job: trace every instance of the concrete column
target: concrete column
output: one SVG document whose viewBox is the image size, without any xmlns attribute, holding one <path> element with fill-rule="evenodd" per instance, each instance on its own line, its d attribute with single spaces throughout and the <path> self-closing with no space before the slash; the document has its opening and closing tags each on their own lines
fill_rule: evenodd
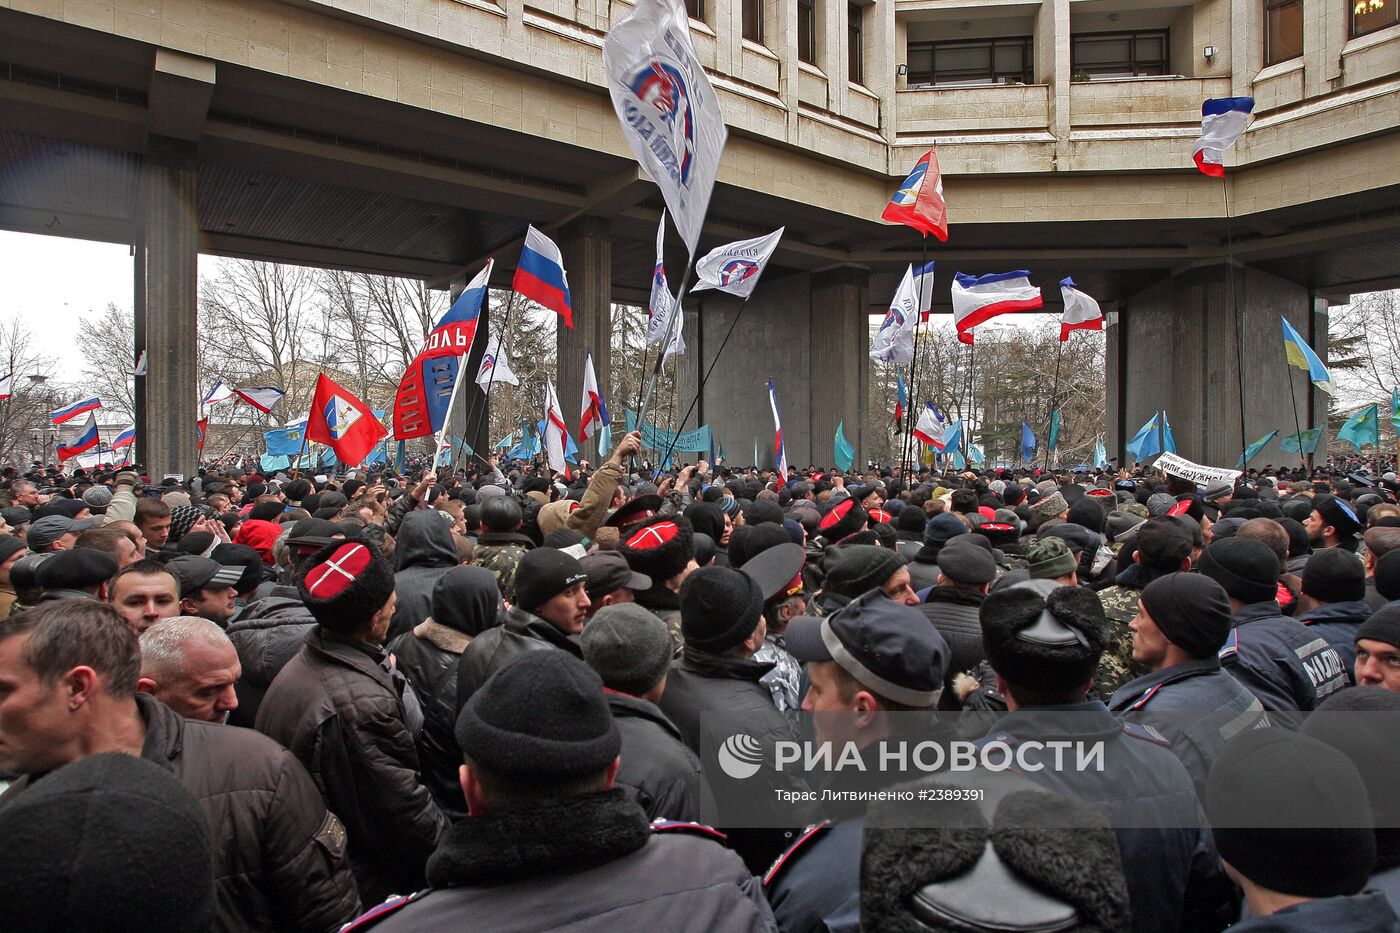
<svg viewBox="0 0 1400 933">
<path fill-rule="evenodd" d="M 1312 299 L 1305 288 L 1252 269 L 1236 269 L 1233 296 L 1225 265 L 1193 270 L 1164 280 L 1127 299 L 1117 325 L 1108 328 L 1109 362 L 1108 373 L 1110 441 L 1118 425 L 1118 450 L 1159 409 L 1166 409 L 1180 456 L 1214 466 L 1233 467 L 1241 454 L 1240 380 L 1236 349 L 1236 314 L 1244 340 L 1245 444 L 1277 428 L 1285 435 L 1293 430 L 1294 418 L 1289 389 L 1292 372 L 1284 363 L 1279 317 L 1282 313 L 1304 335 L 1313 330 Z M 1274 441 L 1251 462 L 1257 464 L 1291 462 L 1292 455 L 1282 454 Z M 1302 380 L 1294 382 L 1304 429 L 1310 427 Z"/>
<path fill-rule="evenodd" d="M 133 263 L 133 314 L 134 358 L 139 360 L 147 344 L 145 260 L 145 241 L 142 221 L 139 212 L 134 224 L 135 230 L 132 247 Z M 146 412 L 146 376 L 137 374 L 134 378 L 133 405 L 133 416 L 136 432 L 132 463 L 147 463 L 148 435 Z"/>
<path fill-rule="evenodd" d="M 819 464 L 833 466 L 833 442 L 838 424 L 844 421 L 846 437 L 857 450 L 855 464 L 861 465 L 865 458 L 863 425 L 861 415 L 869 396 L 870 361 L 867 350 L 868 338 L 868 272 L 852 267 L 844 267 L 812 275 L 810 345 L 811 439 L 812 459 Z"/>
<path fill-rule="evenodd" d="M 609 387 L 611 376 L 611 245 L 607 222 L 598 218 L 585 217 L 566 226 L 560 233 L 558 242 L 564 257 L 572 300 L 574 328 L 570 329 L 559 324 L 557 336 L 558 368 L 556 388 L 566 424 L 577 442 L 582 395 L 584 355 L 590 348 L 600 387 Z M 580 458 L 597 461 L 596 436 L 587 442 L 579 442 Z"/>
<path fill-rule="evenodd" d="M 195 143 L 166 137 L 151 136 L 143 166 L 141 206 L 144 222 L 144 249 L 138 253 L 138 263 L 144 262 L 144 271 L 137 274 L 137 281 L 144 279 L 148 361 L 145 420 L 148 444 L 142 452 L 151 475 L 157 481 L 168 472 L 193 476 L 198 460 L 196 429 L 198 399 L 196 352 L 198 341 L 197 312 L 197 252 L 198 226 L 195 214 L 197 166 Z"/>
<path fill-rule="evenodd" d="M 1067 156 L 1070 123 L 1071 49 L 1071 34 L 1072 22 L 1069 0 L 1042 0 L 1037 17 L 1034 60 L 1035 80 L 1048 85 L 1049 131 L 1055 136 L 1057 160 Z"/>
</svg>

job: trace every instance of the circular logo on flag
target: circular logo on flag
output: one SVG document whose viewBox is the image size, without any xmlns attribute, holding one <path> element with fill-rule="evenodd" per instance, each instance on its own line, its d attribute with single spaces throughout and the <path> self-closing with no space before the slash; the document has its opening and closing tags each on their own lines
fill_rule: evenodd
<svg viewBox="0 0 1400 933">
<path fill-rule="evenodd" d="M 759 268 L 757 263 L 752 260 L 740 258 L 735 258 L 726 262 L 720 271 L 720 283 L 726 286 L 738 283 L 750 278 L 757 274 Z"/>
<path fill-rule="evenodd" d="M 892 200 L 895 205 L 903 207 L 911 206 L 916 199 L 928 167 L 928 162 L 920 162 L 909 175 L 905 182 L 897 191 Z"/>
<path fill-rule="evenodd" d="M 327 426 L 333 439 L 340 440 L 348 431 L 361 417 L 361 412 L 339 396 L 332 396 L 330 402 L 325 406 L 324 415 Z"/>
<path fill-rule="evenodd" d="M 658 118 L 669 130 L 669 140 L 652 138 L 648 143 L 662 163 L 674 158 L 676 180 L 683 186 L 689 186 L 694 148 L 694 124 L 693 111 L 684 75 L 672 64 L 653 59 L 650 63 L 637 70 L 628 81 L 629 90 L 640 102 L 653 108 Z M 671 152 L 667 153 L 657 150 L 658 143 L 664 147 L 668 142 Z"/>
</svg>

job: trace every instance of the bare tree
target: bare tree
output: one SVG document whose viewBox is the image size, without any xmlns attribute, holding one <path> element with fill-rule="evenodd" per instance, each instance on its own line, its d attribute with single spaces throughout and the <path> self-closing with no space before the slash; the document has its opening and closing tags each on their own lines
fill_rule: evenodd
<svg viewBox="0 0 1400 933">
<path fill-rule="evenodd" d="M 101 397 L 105 411 L 132 419 L 135 412 L 133 369 L 134 345 L 133 317 L 131 311 L 109 302 L 104 310 L 81 317 L 82 326 L 75 335 L 75 340 L 86 361 L 81 375 L 83 386 Z"/>
<path fill-rule="evenodd" d="M 15 464 L 41 458 L 51 439 L 50 412 L 61 404 L 61 388 L 50 382 L 56 372 L 55 362 L 37 352 L 31 332 L 15 317 L 0 329 L 0 377 L 11 375 L 11 396 L 0 402 L 0 464 Z"/>
</svg>

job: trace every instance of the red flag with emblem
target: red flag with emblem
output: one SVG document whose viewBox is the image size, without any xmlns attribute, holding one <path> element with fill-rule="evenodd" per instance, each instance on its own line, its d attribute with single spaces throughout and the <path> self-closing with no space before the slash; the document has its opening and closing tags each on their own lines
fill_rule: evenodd
<svg viewBox="0 0 1400 933">
<path fill-rule="evenodd" d="M 305 430 L 305 436 L 310 441 L 330 446 L 338 459 L 348 467 L 358 466 L 388 432 L 376 417 L 370 407 L 323 374 L 319 375 Z"/>
</svg>

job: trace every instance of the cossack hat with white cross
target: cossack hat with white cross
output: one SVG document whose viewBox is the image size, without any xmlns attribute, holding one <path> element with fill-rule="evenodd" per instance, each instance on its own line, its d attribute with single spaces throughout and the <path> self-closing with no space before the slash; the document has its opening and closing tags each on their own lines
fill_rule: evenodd
<svg viewBox="0 0 1400 933">
<path fill-rule="evenodd" d="M 309 559 L 297 581 L 301 598 L 319 624 L 325 628 L 343 634 L 352 634 L 360 630 L 389 601 L 394 589 L 394 574 L 391 566 L 374 544 L 367 541 L 337 540 L 321 548 Z"/>
<path fill-rule="evenodd" d="M 682 516 L 658 516 L 628 530 L 621 542 L 619 549 L 633 571 L 649 576 L 654 582 L 668 580 L 683 572 L 694 555 L 693 529 L 689 520 Z"/>
</svg>

